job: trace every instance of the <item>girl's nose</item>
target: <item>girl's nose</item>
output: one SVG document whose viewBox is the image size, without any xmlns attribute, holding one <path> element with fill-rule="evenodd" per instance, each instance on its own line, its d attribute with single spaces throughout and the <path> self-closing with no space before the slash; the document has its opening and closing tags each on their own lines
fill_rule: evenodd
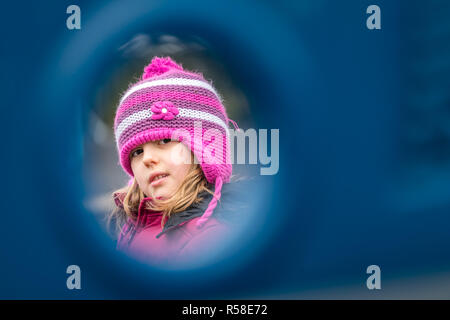
<svg viewBox="0 0 450 320">
<path fill-rule="evenodd" d="M 158 157 L 155 151 L 153 150 L 149 150 L 152 148 L 144 148 L 143 153 L 144 153 L 143 158 L 143 162 L 147 167 L 152 166 L 158 163 L 159 162 Z"/>
</svg>

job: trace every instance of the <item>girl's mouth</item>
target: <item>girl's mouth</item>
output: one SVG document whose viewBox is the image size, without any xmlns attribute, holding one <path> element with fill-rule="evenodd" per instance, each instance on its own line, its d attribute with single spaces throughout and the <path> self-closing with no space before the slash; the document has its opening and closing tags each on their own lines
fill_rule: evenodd
<svg viewBox="0 0 450 320">
<path fill-rule="evenodd" d="M 159 185 L 165 181 L 165 179 L 170 175 L 166 174 L 160 174 L 151 179 L 151 183 L 150 183 L 152 187 L 158 186 Z"/>
</svg>

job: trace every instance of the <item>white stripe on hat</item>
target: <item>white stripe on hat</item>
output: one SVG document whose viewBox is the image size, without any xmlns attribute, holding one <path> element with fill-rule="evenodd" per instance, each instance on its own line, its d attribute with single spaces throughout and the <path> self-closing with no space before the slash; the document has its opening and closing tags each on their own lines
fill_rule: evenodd
<svg viewBox="0 0 450 320">
<path fill-rule="evenodd" d="M 157 80 L 145 82 L 133 87 L 128 91 L 125 94 L 120 101 L 121 105 L 125 99 L 132 94 L 140 90 L 147 88 L 158 86 L 168 85 L 183 86 L 191 86 L 200 87 L 208 90 L 215 94 L 219 101 L 223 101 L 220 96 L 211 85 L 203 81 L 190 79 L 178 78 L 167 79 Z"/>
<path fill-rule="evenodd" d="M 190 109 L 184 108 L 178 108 L 179 114 L 175 117 L 182 117 L 203 120 L 212 122 L 222 127 L 225 131 L 227 135 L 229 135 L 228 128 L 224 121 L 218 117 L 209 113 L 197 110 Z M 139 121 L 151 118 L 153 113 L 150 109 L 146 109 L 132 114 L 120 122 L 117 128 L 116 133 L 116 141 L 118 142 L 122 133 L 129 127 L 135 123 L 139 122 Z M 170 126 L 170 119 L 168 125 Z"/>
</svg>

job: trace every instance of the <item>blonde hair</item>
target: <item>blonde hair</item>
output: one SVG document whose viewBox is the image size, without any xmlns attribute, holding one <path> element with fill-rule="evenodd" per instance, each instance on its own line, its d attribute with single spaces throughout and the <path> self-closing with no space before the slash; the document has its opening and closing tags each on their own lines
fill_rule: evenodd
<svg viewBox="0 0 450 320">
<path fill-rule="evenodd" d="M 204 174 L 199 164 L 193 163 L 188 173 L 174 194 L 169 199 L 152 199 L 152 201 L 146 203 L 146 209 L 162 212 L 163 214 L 161 222 L 161 227 L 163 227 L 168 218 L 172 215 L 186 210 L 193 204 L 198 203 L 204 199 L 199 195 L 205 191 L 211 194 L 215 194 L 208 188 L 208 183 Z M 113 192 L 113 197 L 117 194 L 125 194 L 123 201 L 123 209 L 119 208 L 114 209 L 107 219 L 107 223 L 110 230 L 115 220 L 115 229 L 117 233 L 122 232 L 122 228 L 129 218 L 136 221 L 140 203 L 145 198 L 145 194 L 140 189 L 134 177 L 132 186 L 126 186 Z"/>
</svg>

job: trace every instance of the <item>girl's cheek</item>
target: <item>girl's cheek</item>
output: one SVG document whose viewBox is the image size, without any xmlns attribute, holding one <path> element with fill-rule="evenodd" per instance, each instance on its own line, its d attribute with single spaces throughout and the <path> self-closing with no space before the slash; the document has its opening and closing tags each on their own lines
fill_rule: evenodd
<svg viewBox="0 0 450 320">
<path fill-rule="evenodd" d="M 191 164 L 190 163 L 190 158 L 191 160 L 190 152 L 182 143 L 178 143 L 171 149 L 170 156 L 170 161 L 175 165 Z"/>
</svg>

